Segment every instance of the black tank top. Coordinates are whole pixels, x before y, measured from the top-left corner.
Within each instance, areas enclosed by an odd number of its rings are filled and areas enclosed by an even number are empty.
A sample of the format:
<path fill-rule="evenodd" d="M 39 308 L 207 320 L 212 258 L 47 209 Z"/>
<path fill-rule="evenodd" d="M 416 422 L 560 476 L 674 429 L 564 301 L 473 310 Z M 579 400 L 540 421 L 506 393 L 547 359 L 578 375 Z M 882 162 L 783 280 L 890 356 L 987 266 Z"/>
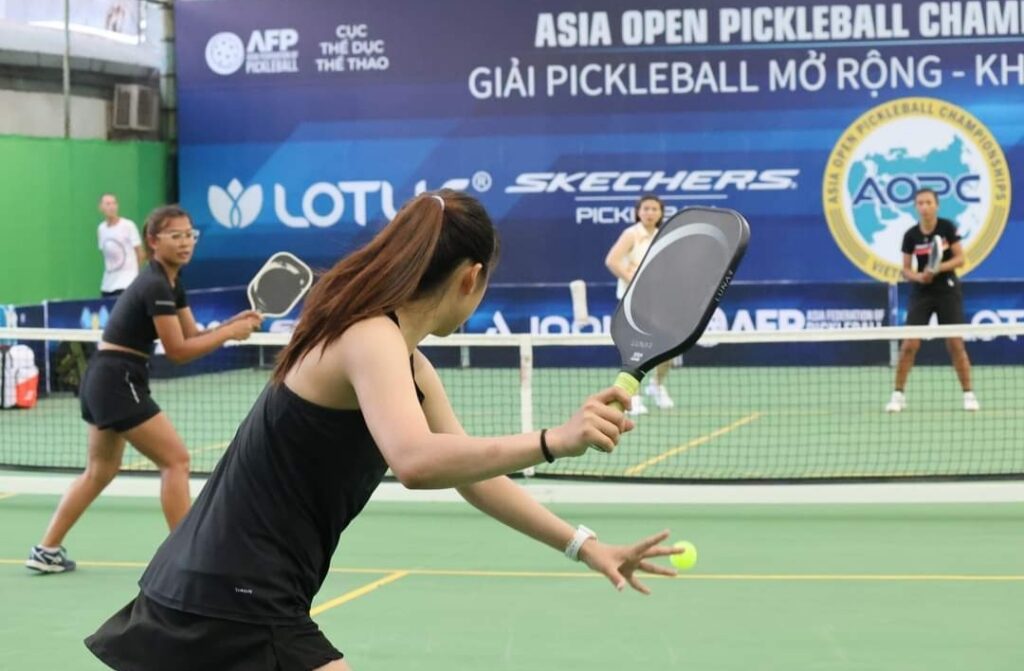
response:
<path fill-rule="evenodd" d="M 276 624 L 308 619 L 311 602 L 325 578 L 341 533 L 363 508 L 388 468 L 371 436 L 361 411 L 329 409 L 306 401 L 281 383 L 266 386 L 185 519 L 162 544 L 139 582 L 148 597 L 167 607 L 207 616 L 263 624 Z"/>

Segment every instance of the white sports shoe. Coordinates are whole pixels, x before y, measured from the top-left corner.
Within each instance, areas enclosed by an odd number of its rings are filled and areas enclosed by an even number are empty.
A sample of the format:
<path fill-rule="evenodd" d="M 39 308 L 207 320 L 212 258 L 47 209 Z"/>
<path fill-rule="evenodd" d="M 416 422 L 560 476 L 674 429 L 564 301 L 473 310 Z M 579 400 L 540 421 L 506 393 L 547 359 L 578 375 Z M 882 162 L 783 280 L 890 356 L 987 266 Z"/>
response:
<path fill-rule="evenodd" d="M 906 398 L 903 392 L 897 391 L 893 391 L 891 398 L 885 407 L 885 411 L 889 413 L 897 413 L 903 411 L 906 407 Z"/>
<path fill-rule="evenodd" d="M 632 397 L 631 409 L 627 410 L 626 414 L 632 416 L 647 414 L 649 411 L 643 401 L 642 396 L 638 394 Z"/>
<path fill-rule="evenodd" d="M 645 392 L 654 402 L 657 408 L 662 409 L 669 409 L 674 407 L 675 405 L 665 386 L 657 383 L 651 383 L 646 387 Z"/>
<path fill-rule="evenodd" d="M 972 412 L 980 410 L 980 405 L 974 393 L 969 391 L 963 393 L 963 410 Z"/>

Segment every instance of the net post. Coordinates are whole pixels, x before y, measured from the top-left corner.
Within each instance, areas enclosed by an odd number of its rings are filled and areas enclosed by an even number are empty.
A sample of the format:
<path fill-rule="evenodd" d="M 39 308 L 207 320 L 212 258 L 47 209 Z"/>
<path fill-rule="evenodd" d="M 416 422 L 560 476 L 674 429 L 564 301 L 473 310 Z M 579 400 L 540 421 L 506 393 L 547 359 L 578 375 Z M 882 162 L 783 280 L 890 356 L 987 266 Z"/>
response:
<path fill-rule="evenodd" d="M 524 434 L 534 431 L 533 416 L 532 379 L 533 375 L 533 350 L 529 335 L 524 335 L 519 341 L 520 399 L 520 429 Z M 524 477 L 531 477 L 536 474 L 533 466 L 523 470 Z"/>

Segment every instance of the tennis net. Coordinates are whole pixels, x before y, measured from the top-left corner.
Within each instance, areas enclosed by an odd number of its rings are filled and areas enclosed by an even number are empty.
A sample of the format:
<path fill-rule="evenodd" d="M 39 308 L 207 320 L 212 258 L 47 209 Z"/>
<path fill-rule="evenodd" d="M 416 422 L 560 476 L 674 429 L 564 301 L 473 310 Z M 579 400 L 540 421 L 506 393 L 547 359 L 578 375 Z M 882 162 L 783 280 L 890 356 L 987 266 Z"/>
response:
<path fill-rule="evenodd" d="M 693 482 L 850 480 L 864 479 L 1020 477 L 1024 468 L 1024 325 L 986 325 L 778 332 L 708 333 L 668 374 L 665 385 L 675 407 L 660 409 L 654 397 L 643 398 L 649 412 L 636 417 L 637 427 L 611 455 L 592 451 L 583 457 L 537 466 L 536 476 Z M 470 435 L 498 435 L 549 427 L 564 422 L 585 397 L 614 381 L 619 357 L 607 336 L 456 335 L 445 339 L 430 339 L 422 349 L 438 370 L 458 416 Z M 228 347 L 189 365 L 175 366 L 158 354 L 151 361 L 153 399 L 166 411 L 191 451 L 193 471 L 208 474 L 227 448 L 237 428 L 268 379 L 275 356 L 288 339 L 286 334 L 256 334 L 248 341 Z M 0 409 L 0 469 L 80 470 L 86 459 L 86 426 L 79 417 L 77 382 L 100 337 L 99 331 L 43 329 L 0 329 L 0 344 L 25 343 L 34 350 L 40 377 L 38 404 L 30 409 Z M 900 413 L 886 413 L 900 339 L 925 338 L 906 390 L 907 408 Z M 963 337 L 973 361 L 973 386 L 982 407 L 978 412 L 964 411 L 960 386 L 941 342 L 945 337 Z M 129 448 L 122 465 L 125 471 L 153 471 L 153 464 Z"/>

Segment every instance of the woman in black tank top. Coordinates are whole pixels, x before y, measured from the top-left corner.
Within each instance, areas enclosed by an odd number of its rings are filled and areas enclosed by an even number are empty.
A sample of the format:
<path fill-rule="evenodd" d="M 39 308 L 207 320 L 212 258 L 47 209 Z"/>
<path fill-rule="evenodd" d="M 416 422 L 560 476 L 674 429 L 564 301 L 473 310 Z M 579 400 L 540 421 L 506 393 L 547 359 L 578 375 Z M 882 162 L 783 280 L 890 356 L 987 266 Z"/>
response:
<path fill-rule="evenodd" d="M 551 513 L 505 476 L 543 462 L 582 455 L 592 446 L 609 453 L 632 423 L 607 403 L 616 400 L 628 407 L 629 397 L 613 387 L 591 396 L 567 423 L 541 432 L 489 438 L 468 437 L 451 409 L 437 372 L 415 347 L 429 334 L 444 336 L 456 330 L 479 305 L 498 255 L 497 235 L 482 205 L 466 194 L 444 190 L 412 199 L 369 244 L 337 263 L 312 289 L 289 345 L 281 353 L 272 379 L 258 399 L 188 515 L 160 547 L 140 581 L 140 594 L 85 642 L 110 667 L 124 671 L 244 669 L 248 671 L 345 671 L 349 667 L 309 617 L 311 602 L 323 582 L 341 534 L 363 508 L 389 467 L 406 488 L 454 488 L 479 510 L 607 576 L 617 589 L 648 590 L 636 577 L 640 571 L 671 575 L 675 572 L 647 561 L 675 551 L 662 545 L 667 531 L 626 547 L 603 544 L 586 527 L 574 528 Z"/>
<path fill-rule="evenodd" d="M 230 339 L 244 340 L 260 325 L 261 317 L 253 311 L 244 311 L 216 329 L 200 332 L 190 310 L 180 272 L 191 258 L 197 236 L 187 212 L 174 205 L 157 208 L 147 217 L 143 235 L 150 262 L 116 301 L 96 354 L 91 358 L 79 389 L 81 415 L 88 425 L 88 462 L 84 473 L 73 481 L 54 514 L 39 544 L 32 548 L 25 566 L 46 575 L 74 570 L 75 562 L 69 558 L 61 543 L 73 525 L 119 471 L 126 442 L 130 442 L 161 470 L 161 502 L 167 523 L 172 530 L 185 515 L 190 505 L 188 450 L 168 418 L 150 395 L 148 361 L 154 350 L 154 340 L 160 338 L 168 359 L 181 364 L 212 352 Z"/>

